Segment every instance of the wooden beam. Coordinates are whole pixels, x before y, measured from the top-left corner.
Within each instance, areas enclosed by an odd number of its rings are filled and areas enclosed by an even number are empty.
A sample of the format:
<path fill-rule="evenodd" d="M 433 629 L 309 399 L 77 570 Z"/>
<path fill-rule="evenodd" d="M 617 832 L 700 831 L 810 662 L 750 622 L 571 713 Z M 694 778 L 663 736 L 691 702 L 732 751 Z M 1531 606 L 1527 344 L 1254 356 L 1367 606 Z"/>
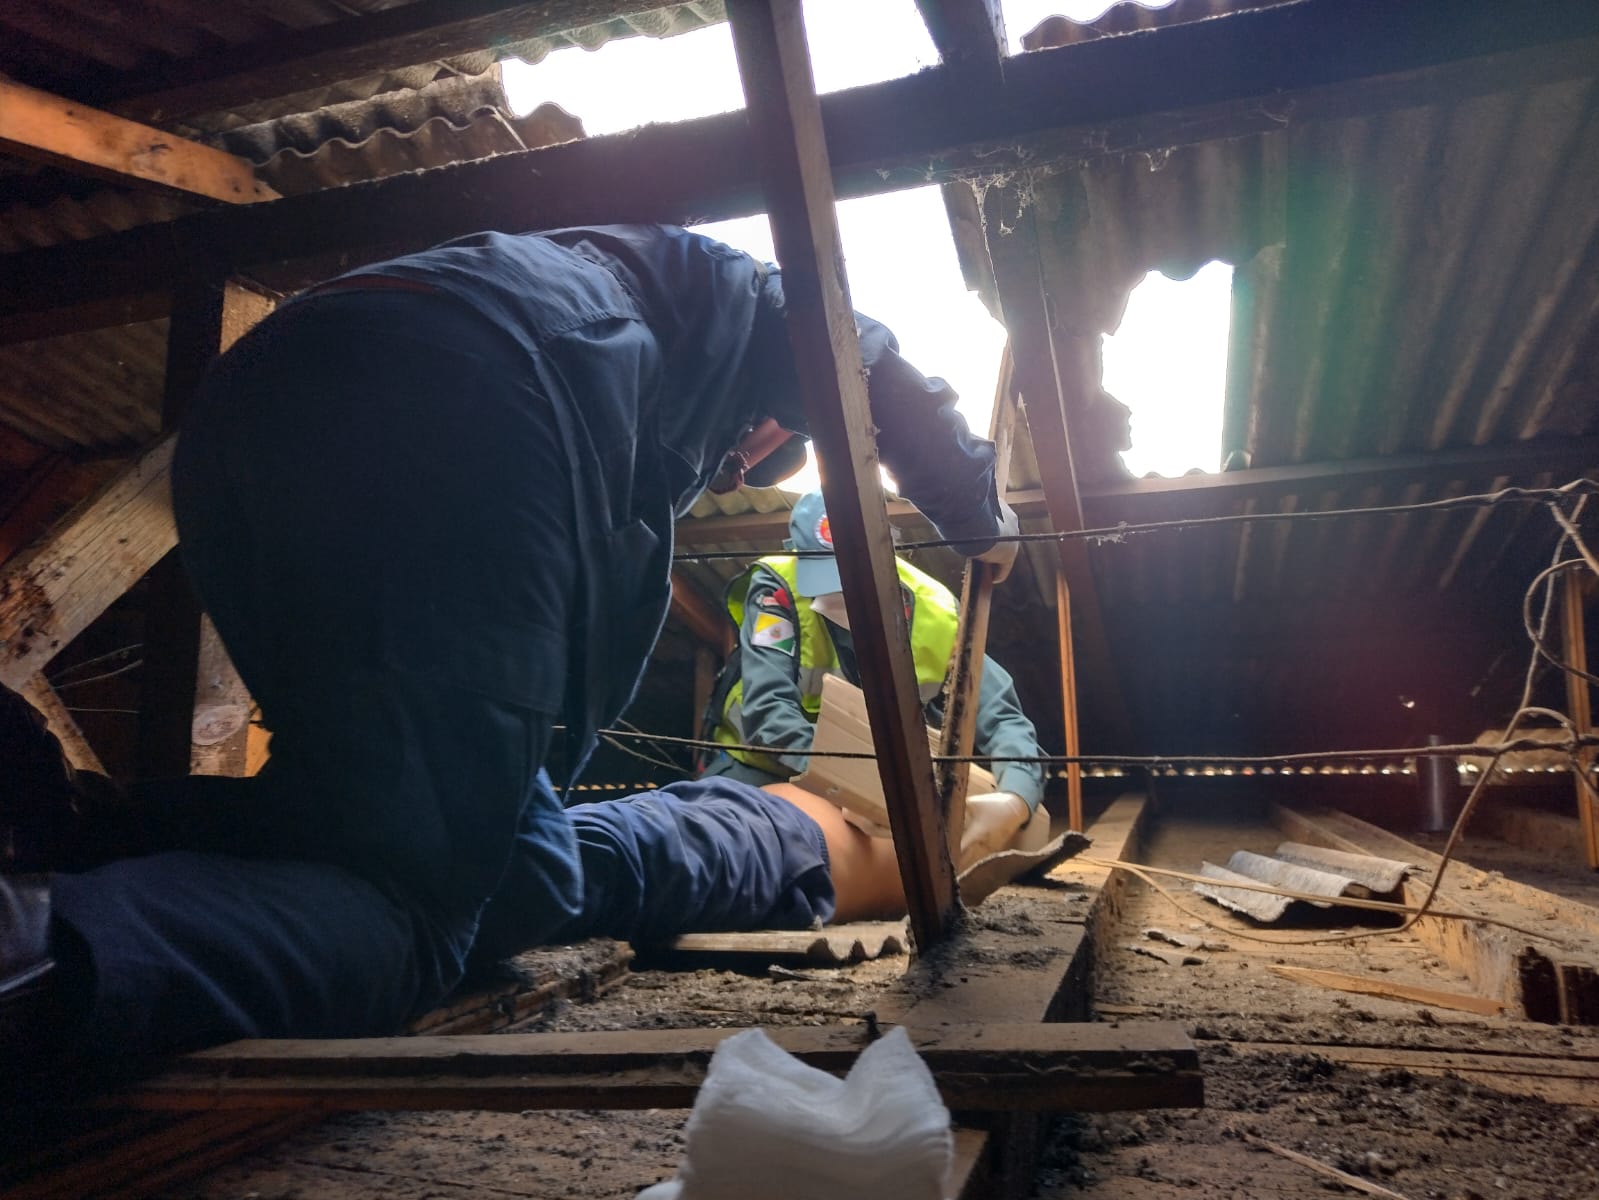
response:
<path fill-rule="evenodd" d="M 1072 627 L 1070 590 L 1063 570 L 1057 567 L 1055 572 L 1057 624 L 1057 639 L 1059 648 L 1065 754 L 1073 759 L 1080 754 L 1076 660 Z M 1084 822 L 1081 763 L 1071 762 L 1066 765 L 1068 811 L 1068 829 L 1082 831 Z"/>
<path fill-rule="evenodd" d="M 1502 477 L 1521 484 L 1546 473 L 1561 483 L 1599 469 L 1599 434 L 1574 437 L 1557 437 L 1420 453 L 1249 469 L 1206 475 L 1089 482 L 1079 485 L 1086 521 L 1092 527 L 1181 517 L 1222 502 L 1240 511 L 1245 503 L 1271 504 L 1287 497 L 1381 486 L 1395 488 L 1410 484 L 1475 483 L 1485 486 Z M 774 547 L 786 532 L 789 513 L 777 511 L 685 520 L 677 525 L 675 541 L 682 548 L 772 539 Z M 1011 490 L 1004 499 L 1023 519 L 1047 515 L 1047 501 L 1042 488 Z M 890 521 L 904 529 L 931 534 L 924 517 L 905 500 L 890 500 L 887 507 Z"/>
<path fill-rule="evenodd" d="M 1525 927 L 1547 928 L 1558 944 L 1497 926 L 1423 917 L 1413 928 L 1419 939 L 1468 978 L 1479 994 L 1502 1002 L 1508 1015 L 1546 1023 L 1599 1024 L 1599 909 L 1564 899 L 1538 889 L 1481 871 L 1458 860 L 1450 862 L 1436 901 L 1440 908 L 1481 914 Z M 1438 855 L 1345 813 L 1328 811 L 1309 813 L 1273 806 L 1272 822 L 1296 841 L 1419 864 L 1424 874 L 1408 877 L 1402 886 L 1402 901 L 1413 906 L 1422 903 L 1441 860 Z"/>
<path fill-rule="evenodd" d="M 740 1030 L 721 1028 L 565 1034 L 503 1034 L 310 1041 L 292 1039 L 238 1042 L 178 1059 L 167 1072 L 114 1097 L 116 1106 L 181 1110 L 300 1108 L 368 1110 L 677 1109 L 692 1106 L 715 1046 Z M 1199 1098 L 1198 1053 L 1180 1025 L 1173 1023 L 1045 1025 L 996 1023 L 907 1030 L 950 1108 L 1015 1111 L 1095 1111 L 1195 1105 Z M 818 1069 L 843 1074 L 869 1041 L 863 1027 L 772 1027 L 764 1030 L 780 1047 Z"/>
<path fill-rule="evenodd" d="M 42 675 L 35 675 L 18 690 L 23 697 L 45 717 L 48 727 L 61 743 L 64 755 L 73 768 L 103 774 L 107 774 L 96 753 L 86 740 L 76 721 L 58 695 Z"/>
<path fill-rule="evenodd" d="M 991 85 L 999 81 L 1007 51 L 1006 29 L 1000 0 L 916 0 L 916 5 L 943 62 L 965 72 L 971 78 Z"/>
<path fill-rule="evenodd" d="M 146 779 L 199 774 L 240 776 L 246 773 L 251 700 L 210 620 L 205 616 L 175 550 L 154 568 L 147 611 L 139 748 L 139 774 Z M 163 427 L 174 430 L 208 363 L 274 308 L 271 299 L 236 284 L 196 281 L 184 290 L 185 304 L 174 316 L 169 336 L 163 412 Z"/>
<path fill-rule="evenodd" d="M 1590 870 L 1599 870 L 1599 809 L 1594 800 L 1594 778 L 1590 768 L 1594 760 L 1594 748 L 1586 747 L 1577 752 L 1572 763 L 1573 783 L 1586 863 Z M 1587 673 L 1589 663 L 1585 631 L 1584 598 L 1584 570 L 1566 571 L 1563 581 L 1562 624 L 1564 657 L 1566 664 Z M 1565 674 L 1568 714 L 1578 735 L 1593 733 L 1589 682 L 1581 676 L 1567 670 Z"/>
<path fill-rule="evenodd" d="M 974 90 L 960 72 L 946 67 L 825 97 L 821 104 L 835 189 L 841 196 L 874 194 L 968 177 L 987 177 L 1044 163 L 1186 144 L 1307 122 L 1592 75 L 1599 52 L 1599 7 L 1562 5 L 1536 6 L 1510 21 L 1496 0 L 1416 0 L 1403 6 L 1303 0 L 1289 4 L 1021 55 L 1007 61 L 999 87 Z M 0 256 L 0 341 L 72 328 L 135 306 L 145 315 L 160 304 L 147 297 L 170 289 L 184 262 L 207 262 L 225 275 L 263 264 L 377 246 L 422 246 L 481 229 L 512 231 L 605 221 L 698 221 L 748 215 L 762 208 L 745 114 L 731 113 L 307 194 L 243 211 L 218 210 L 69 245 Z"/>
<path fill-rule="evenodd" d="M 1112 481 L 1088 486 L 1083 497 L 1094 524 L 1157 519 L 1177 515 L 1197 502 L 1221 502 L 1241 506 L 1244 502 L 1273 503 L 1290 496 L 1305 496 L 1333 490 L 1350 492 L 1375 486 L 1399 487 L 1408 484 L 1478 483 L 1486 485 L 1501 477 L 1524 481 L 1536 475 L 1549 474 L 1562 483 L 1599 468 L 1599 435 L 1557 437 L 1408 454 L 1248 469 L 1214 474 Z"/>
<path fill-rule="evenodd" d="M 0 149 L 31 161 L 47 163 L 77 173 L 124 184 L 152 185 L 235 204 L 247 204 L 278 197 L 274 190 L 256 180 L 252 164 L 233 155 L 22 85 L 0 78 Z"/>
<path fill-rule="evenodd" d="M 579 28 L 616 16 L 616 0 L 546 0 L 542 4 L 499 0 L 420 0 L 414 3 L 285 32 L 214 54 L 169 63 L 154 71 L 123 75 L 94 92 L 94 98 L 117 112 L 140 120 L 169 121 L 188 115 L 274 99 L 337 82 L 413 66 Z"/>
<path fill-rule="evenodd" d="M 1266 966 L 1269 971 L 1289 980 L 1340 991 L 1490 1016 L 1502 1014 L 1504 1007 L 1503 1000 L 1469 993 L 1446 991 L 1373 976 L 1273 963 Z"/>
<path fill-rule="evenodd" d="M 0 683 L 19 689 L 141 577 L 177 543 L 171 508 L 169 471 L 173 440 L 169 437 L 145 453 L 92 498 L 67 515 L 45 538 L 14 558 L 0 573 Z"/>
<path fill-rule="evenodd" d="M 725 609 L 718 609 L 682 571 L 674 569 L 671 576 L 671 615 L 697 639 L 725 659 L 730 652 L 736 638 L 730 617 Z"/>
<path fill-rule="evenodd" d="M 972 755 L 994 585 L 992 565 L 968 560 L 964 566 L 954 653 L 945 691 L 944 721 L 940 734 L 940 754 L 949 758 Z M 989 431 L 996 448 L 994 480 L 998 495 L 1005 492 L 1013 446 L 1016 412 L 1012 359 L 1007 345 L 1001 359 Z M 936 789 L 944 806 L 944 821 L 951 859 L 958 863 L 965 824 L 965 807 L 971 764 L 965 761 L 940 764 L 936 769 Z"/>
<path fill-rule="evenodd" d="M 1072 456 L 1068 411 L 1081 411 L 1088 397 L 1101 389 L 1097 340 L 1057 330 L 1050 318 L 1033 211 L 1013 188 L 990 188 L 984 207 L 988 243 L 1016 366 L 1017 387 L 1022 395 L 1052 528 L 1065 533 L 1086 527 Z M 1133 746 L 1134 740 L 1106 632 L 1086 544 L 1079 539 L 1058 542 L 1059 559 L 1075 609 L 1071 617 L 1082 659 L 1077 677 L 1100 711 L 1116 745 Z"/>
<path fill-rule="evenodd" d="M 884 503 L 865 378 L 837 230 L 829 164 L 798 0 L 731 0 L 729 13 L 777 254 L 784 273 L 785 318 L 817 456 L 881 775 L 913 933 L 923 950 L 938 940 L 958 911 L 954 873 L 933 788 L 932 769 Z"/>

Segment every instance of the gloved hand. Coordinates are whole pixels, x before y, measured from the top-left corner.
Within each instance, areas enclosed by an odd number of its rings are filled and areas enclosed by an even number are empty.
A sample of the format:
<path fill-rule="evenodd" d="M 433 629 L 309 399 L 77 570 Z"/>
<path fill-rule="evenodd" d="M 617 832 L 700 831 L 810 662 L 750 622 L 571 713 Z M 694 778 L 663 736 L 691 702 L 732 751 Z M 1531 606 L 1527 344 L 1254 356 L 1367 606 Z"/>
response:
<path fill-rule="evenodd" d="M 962 871 L 980 859 L 1007 848 L 1017 832 L 1028 822 L 1033 813 L 1021 796 L 1009 792 L 994 792 L 968 796 L 966 800 L 965 822 L 961 843 L 960 861 L 956 871 Z"/>
<path fill-rule="evenodd" d="M 1011 572 L 1018 554 L 1020 543 L 1013 541 L 998 541 L 974 560 L 994 564 L 993 582 L 997 584 L 1003 582 Z M 1000 519 L 998 533 L 999 537 L 1014 536 L 1020 532 L 1018 516 L 1010 506 L 1000 500 Z"/>

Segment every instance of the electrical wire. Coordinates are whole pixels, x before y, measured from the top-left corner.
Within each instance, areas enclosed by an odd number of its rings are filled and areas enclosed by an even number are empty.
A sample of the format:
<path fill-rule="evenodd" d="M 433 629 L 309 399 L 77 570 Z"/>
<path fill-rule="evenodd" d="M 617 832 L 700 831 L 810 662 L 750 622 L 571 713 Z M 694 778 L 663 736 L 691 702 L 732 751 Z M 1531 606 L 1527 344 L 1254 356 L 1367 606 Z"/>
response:
<path fill-rule="evenodd" d="M 1159 532 L 1263 522 L 1295 522 L 1378 515 L 1401 515 L 1486 507 L 1509 503 L 1553 503 L 1570 498 L 1599 494 L 1599 481 L 1579 477 L 1559 487 L 1535 489 L 1511 487 L 1492 492 L 1415 503 L 1348 508 L 1246 513 L 1137 523 L 1120 522 L 1116 525 L 1079 530 L 1003 535 L 992 541 L 1025 543 L 1085 540 L 1101 543 L 1122 543 L 1132 536 Z M 751 558 L 750 550 L 674 553 L 673 561 L 710 561 Z M 970 544 L 971 539 L 952 540 L 939 538 L 905 542 L 895 547 L 898 553 Z M 798 551 L 784 549 L 771 551 L 799 558 L 834 557 L 832 550 Z"/>

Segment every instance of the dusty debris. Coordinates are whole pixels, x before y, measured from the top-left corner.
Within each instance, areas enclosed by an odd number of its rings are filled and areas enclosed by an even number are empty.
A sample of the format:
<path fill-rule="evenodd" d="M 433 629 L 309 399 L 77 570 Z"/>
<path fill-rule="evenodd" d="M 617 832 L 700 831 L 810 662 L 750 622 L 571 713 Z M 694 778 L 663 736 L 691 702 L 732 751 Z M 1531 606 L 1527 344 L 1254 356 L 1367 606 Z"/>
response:
<path fill-rule="evenodd" d="M 1126 948 L 1137 954 L 1157 960 L 1169 966 L 1194 966 L 1203 965 L 1207 960 L 1202 956 L 1189 951 L 1168 951 L 1143 943 L 1128 943 Z"/>

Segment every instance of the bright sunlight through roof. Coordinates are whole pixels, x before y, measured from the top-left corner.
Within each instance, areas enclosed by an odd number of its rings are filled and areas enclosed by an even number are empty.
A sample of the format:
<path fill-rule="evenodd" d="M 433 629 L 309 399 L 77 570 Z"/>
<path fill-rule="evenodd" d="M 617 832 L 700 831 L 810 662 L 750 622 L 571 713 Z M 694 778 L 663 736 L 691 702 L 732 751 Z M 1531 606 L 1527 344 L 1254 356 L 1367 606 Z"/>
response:
<path fill-rule="evenodd" d="M 964 287 L 940 194 L 932 187 L 840 202 L 837 209 L 854 305 L 894 329 L 906 358 L 927 373 L 945 377 L 962 397 L 960 409 L 973 429 L 987 431 L 1004 337 L 1003 329 Z M 1133 410 L 1133 449 L 1123 456 L 1134 473 L 1180 474 L 1193 467 L 1214 471 L 1218 467 L 1230 272 L 1218 263 L 1181 286 L 1157 276 L 1135 291 L 1122 327 L 1106 344 L 1106 387 Z M 728 111 L 744 105 L 728 26 L 724 23 L 665 40 L 637 37 L 610 42 L 597 51 L 560 50 L 534 66 L 512 60 L 504 64 L 505 89 L 518 114 L 552 101 L 581 119 L 590 136 Z M 912 0 L 807 0 L 804 10 L 818 89 L 823 92 L 909 75 L 937 63 L 937 56 Z M 1019 52 L 1019 35 L 1050 14 L 1092 20 L 1108 6 L 1101 0 L 1006 0 L 1004 8 L 1012 51 Z M 698 226 L 701 231 L 768 261 L 775 257 L 767 220 L 757 217 Z M 783 486 L 803 492 L 818 485 L 813 463 Z M 1143 300 L 1153 287 L 1160 298 Z"/>

